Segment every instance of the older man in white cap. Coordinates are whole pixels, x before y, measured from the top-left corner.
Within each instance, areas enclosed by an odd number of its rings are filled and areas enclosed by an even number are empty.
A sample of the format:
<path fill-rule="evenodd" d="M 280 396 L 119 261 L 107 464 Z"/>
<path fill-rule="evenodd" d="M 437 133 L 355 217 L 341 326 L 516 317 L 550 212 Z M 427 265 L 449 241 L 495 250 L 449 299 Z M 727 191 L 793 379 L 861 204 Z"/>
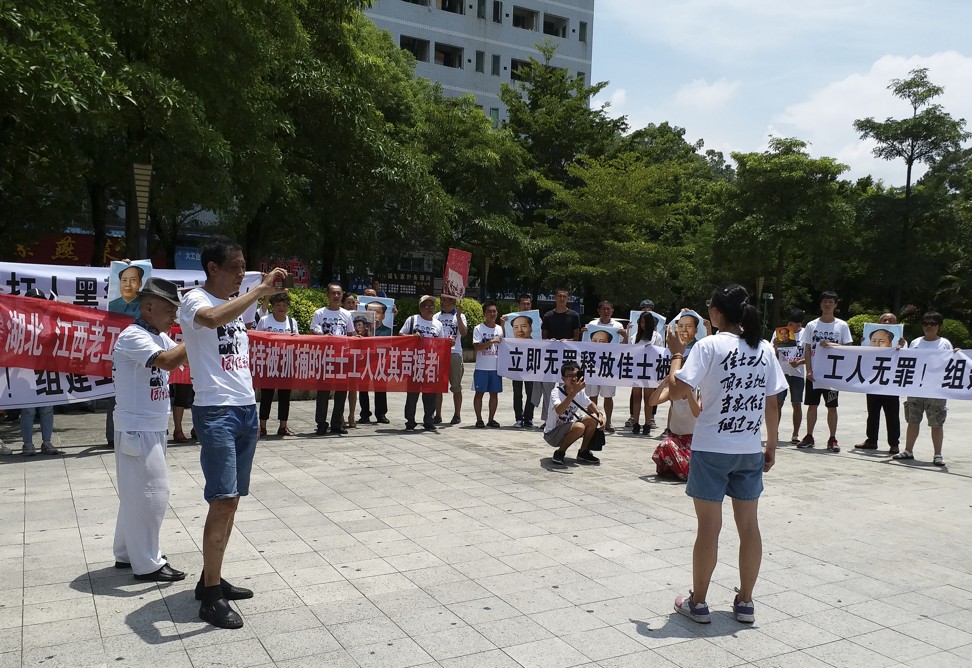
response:
<path fill-rule="evenodd" d="M 160 551 L 160 531 L 169 497 L 169 486 L 165 456 L 170 406 L 168 384 L 168 372 L 186 363 L 187 358 L 184 344 L 176 344 L 166 333 L 174 323 L 180 301 L 176 284 L 163 279 L 149 278 L 138 294 L 140 301 L 140 316 L 118 336 L 113 351 L 113 376 L 116 392 L 114 415 L 114 436 L 119 505 L 113 548 L 117 568 L 131 567 L 137 580 L 168 582 L 183 580 L 186 574 L 171 567 Z"/>

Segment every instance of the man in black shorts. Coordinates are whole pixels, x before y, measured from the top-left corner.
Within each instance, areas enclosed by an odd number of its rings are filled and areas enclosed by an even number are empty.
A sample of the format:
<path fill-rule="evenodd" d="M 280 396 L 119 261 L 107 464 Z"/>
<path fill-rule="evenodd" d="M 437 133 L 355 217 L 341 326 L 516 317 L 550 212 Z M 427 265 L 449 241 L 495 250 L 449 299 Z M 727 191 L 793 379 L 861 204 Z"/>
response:
<path fill-rule="evenodd" d="M 827 409 L 827 419 L 830 436 L 827 442 L 827 449 L 833 452 L 839 452 L 840 448 L 836 437 L 837 421 L 838 391 L 816 386 L 816 379 L 814 375 L 814 356 L 818 348 L 834 345 L 849 345 L 853 340 L 847 323 L 834 315 L 838 300 L 837 293 L 830 291 L 823 291 L 820 300 L 821 316 L 807 324 L 802 333 L 801 342 L 803 346 L 806 371 L 805 404 L 807 408 L 806 423 L 808 431 L 797 447 L 802 448 L 813 448 L 815 444 L 813 434 L 817 416 L 817 408 L 822 397 Z"/>

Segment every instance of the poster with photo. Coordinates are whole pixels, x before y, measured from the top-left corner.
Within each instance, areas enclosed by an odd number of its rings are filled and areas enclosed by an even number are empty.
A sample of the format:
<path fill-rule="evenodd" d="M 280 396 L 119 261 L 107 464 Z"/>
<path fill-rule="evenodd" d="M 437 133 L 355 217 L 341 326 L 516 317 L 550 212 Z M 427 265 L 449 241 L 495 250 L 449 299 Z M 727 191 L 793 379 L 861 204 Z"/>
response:
<path fill-rule="evenodd" d="M 701 340 L 708 334 L 705 321 L 698 313 L 693 310 L 685 310 L 671 320 L 667 327 L 672 331 L 676 332 L 684 343 Z"/>
<path fill-rule="evenodd" d="M 529 310 L 531 311 L 517 312 L 506 314 L 504 333 L 505 337 L 512 338 L 541 340 L 541 318 L 539 310 Z"/>
<path fill-rule="evenodd" d="M 375 313 L 375 318 L 373 332 L 372 336 L 391 336 L 394 324 L 394 314 L 395 300 L 391 298 L 387 298 L 364 296 L 358 296 L 358 308 L 356 312 L 369 311 Z"/>
<path fill-rule="evenodd" d="M 775 342 L 780 346 L 789 346 L 796 345 L 797 336 L 791 326 L 782 326 L 777 328 L 776 328 L 774 336 Z"/>
<path fill-rule="evenodd" d="M 376 326 L 376 312 L 373 310 L 359 310 L 352 313 L 352 320 L 354 328 L 354 334 L 363 337 L 371 337 L 375 336 Z"/>
<path fill-rule="evenodd" d="M 621 334 L 617 328 L 611 326 L 597 325 L 588 325 L 582 335 L 582 342 L 601 343 L 623 343 Z"/>
<path fill-rule="evenodd" d="M 891 348 L 896 347 L 899 341 L 903 336 L 903 324 L 893 324 L 865 323 L 863 327 L 863 337 L 861 343 L 862 346 L 883 347 Z"/>
<path fill-rule="evenodd" d="M 640 310 L 631 310 L 629 316 L 629 323 L 627 329 L 629 342 L 634 342 L 636 338 L 638 329 L 638 322 L 643 312 Z M 665 327 L 667 320 L 664 316 L 651 310 L 650 315 L 654 317 L 655 323 L 655 331 L 662 335 L 663 341 L 665 334 Z"/>
<path fill-rule="evenodd" d="M 152 276 L 152 265 L 150 260 L 137 260 L 130 263 L 118 261 L 112 261 L 109 268 L 108 287 L 108 311 L 132 316 L 136 318 L 140 316 L 140 301 L 137 294 L 144 284 Z"/>

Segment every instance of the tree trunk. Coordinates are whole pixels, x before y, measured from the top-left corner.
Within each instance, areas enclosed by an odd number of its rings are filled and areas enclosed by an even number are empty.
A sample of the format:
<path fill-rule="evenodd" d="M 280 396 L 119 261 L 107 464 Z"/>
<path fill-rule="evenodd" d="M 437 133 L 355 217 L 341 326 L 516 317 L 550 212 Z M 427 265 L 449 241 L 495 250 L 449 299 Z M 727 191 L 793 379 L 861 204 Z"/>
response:
<path fill-rule="evenodd" d="M 88 181 L 87 188 L 91 211 L 91 221 L 94 232 L 94 247 L 90 261 L 90 266 L 99 267 L 103 265 L 106 244 L 107 218 L 107 194 L 106 187 L 102 184 Z"/>
<path fill-rule="evenodd" d="M 780 306 L 782 299 L 784 272 L 784 256 L 782 244 L 777 250 L 777 262 L 775 279 L 774 296 L 771 312 L 770 327 L 773 328 L 777 327 L 781 321 Z"/>
<path fill-rule="evenodd" d="M 139 247 L 140 229 L 136 193 L 132 176 L 128 173 L 128 182 L 126 192 L 125 238 L 125 257 L 132 259 L 145 259 L 140 257 Z"/>

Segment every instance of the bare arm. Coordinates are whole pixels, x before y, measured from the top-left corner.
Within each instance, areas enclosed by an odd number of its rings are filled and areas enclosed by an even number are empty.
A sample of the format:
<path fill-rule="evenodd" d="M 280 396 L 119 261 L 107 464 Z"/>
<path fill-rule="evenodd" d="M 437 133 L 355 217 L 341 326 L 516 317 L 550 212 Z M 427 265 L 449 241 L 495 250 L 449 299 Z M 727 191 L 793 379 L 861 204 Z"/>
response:
<path fill-rule="evenodd" d="M 766 396 L 765 413 L 765 419 L 767 431 L 767 437 L 764 452 L 764 472 L 768 472 L 775 463 L 775 454 L 777 446 L 779 419 L 777 395 L 772 394 Z"/>
<path fill-rule="evenodd" d="M 456 320 L 459 336 L 460 338 L 466 335 L 468 330 L 467 325 L 462 313 L 461 307 L 457 307 Z"/>
<path fill-rule="evenodd" d="M 187 363 L 188 359 L 184 343 L 180 343 L 175 347 L 167 351 L 160 353 L 152 362 L 151 366 L 167 371 L 171 371 Z"/>
<path fill-rule="evenodd" d="M 286 276 L 286 271 L 278 267 L 263 276 L 261 284 L 248 292 L 217 306 L 201 308 L 195 313 L 194 322 L 199 325 L 211 329 L 224 325 L 237 319 L 245 313 L 262 297 L 282 291 L 273 287 L 275 281 L 282 281 Z"/>

